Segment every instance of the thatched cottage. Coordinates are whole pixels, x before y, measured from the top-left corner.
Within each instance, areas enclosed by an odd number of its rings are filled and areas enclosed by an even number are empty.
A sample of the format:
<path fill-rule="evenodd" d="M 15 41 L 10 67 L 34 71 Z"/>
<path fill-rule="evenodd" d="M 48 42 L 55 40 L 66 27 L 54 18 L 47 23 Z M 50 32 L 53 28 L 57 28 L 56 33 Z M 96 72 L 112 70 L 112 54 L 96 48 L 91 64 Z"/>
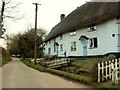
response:
<path fill-rule="evenodd" d="M 63 13 L 61 16 L 61 22 L 59 23 L 54 27 L 52 29 L 45 39 L 45 48 L 44 52 L 45 54 L 54 55 L 58 55 L 59 57 L 63 57 L 68 56 L 66 57 L 75 56 L 89 56 L 104 55 L 108 53 L 119 53 L 120 51 L 120 2 L 87 2 L 87 3 L 79 7 L 73 11 L 67 16 L 64 18 L 65 15 Z"/>

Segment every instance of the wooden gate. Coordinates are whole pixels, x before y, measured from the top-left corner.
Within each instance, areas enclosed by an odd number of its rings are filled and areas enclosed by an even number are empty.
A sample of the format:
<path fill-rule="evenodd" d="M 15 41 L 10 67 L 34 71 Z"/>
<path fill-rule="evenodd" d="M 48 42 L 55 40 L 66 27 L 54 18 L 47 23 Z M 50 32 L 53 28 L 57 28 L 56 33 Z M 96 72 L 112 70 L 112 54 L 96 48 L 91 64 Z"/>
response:
<path fill-rule="evenodd" d="M 100 63 L 98 63 L 98 82 L 105 81 L 103 80 L 111 79 L 114 84 L 117 84 L 118 82 L 119 79 L 120 81 L 120 57 L 119 59 L 111 60 L 113 61 L 108 61 Z"/>

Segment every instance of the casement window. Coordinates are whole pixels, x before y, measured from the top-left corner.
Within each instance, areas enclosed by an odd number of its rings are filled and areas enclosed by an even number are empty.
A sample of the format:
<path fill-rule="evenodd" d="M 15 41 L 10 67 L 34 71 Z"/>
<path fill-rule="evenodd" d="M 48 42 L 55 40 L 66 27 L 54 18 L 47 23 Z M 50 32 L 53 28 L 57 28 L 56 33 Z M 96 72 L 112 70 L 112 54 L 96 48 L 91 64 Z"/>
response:
<path fill-rule="evenodd" d="M 98 47 L 98 43 L 97 38 L 91 38 L 90 41 L 90 48 L 97 48 Z"/>
<path fill-rule="evenodd" d="M 61 41 L 63 39 L 63 35 L 61 33 L 60 38 Z"/>
<path fill-rule="evenodd" d="M 76 51 L 76 42 L 71 42 L 71 51 Z"/>
<path fill-rule="evenodd" d="M 51 54 L 51 48 L 48 48 L 48 54 Z"/>
<path fill-rule="evenodd" d="M 70 32 L 70 36 L 72 36 L 76 35 L 76 31 L 72 31 L 74 32 Z"/>
<path fill-rule="evenodd" d="M 60 47 L 60 51 L 63 51 L 63 44 L 61 44 Z"/>
<path fill-rule="evenodd" d="M 88 27 L 89 31 L 95 31 L 96 29 L 96 27 L 94 23 L 93 25 L 89 26 Z"/>

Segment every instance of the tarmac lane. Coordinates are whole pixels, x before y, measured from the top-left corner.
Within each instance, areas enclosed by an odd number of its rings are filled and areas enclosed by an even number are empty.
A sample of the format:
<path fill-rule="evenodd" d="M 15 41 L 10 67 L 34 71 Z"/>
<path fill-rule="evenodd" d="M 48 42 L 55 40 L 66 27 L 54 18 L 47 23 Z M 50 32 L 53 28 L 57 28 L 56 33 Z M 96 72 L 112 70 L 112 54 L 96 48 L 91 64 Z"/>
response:
<path fill-rule="evenodd" d="M 40 72 L 31 68 L 30 68 L 25 65 L 17 58 L 13 58 L 13 60 L 7 64 L 3 66 L 2 71 L 2 88 L 87 88 L 87 86 L 83 85 L 82 84 L 73 82 L 69 80 L 67 80 L 58 76 L 57 76 L 47 73 Z"/>

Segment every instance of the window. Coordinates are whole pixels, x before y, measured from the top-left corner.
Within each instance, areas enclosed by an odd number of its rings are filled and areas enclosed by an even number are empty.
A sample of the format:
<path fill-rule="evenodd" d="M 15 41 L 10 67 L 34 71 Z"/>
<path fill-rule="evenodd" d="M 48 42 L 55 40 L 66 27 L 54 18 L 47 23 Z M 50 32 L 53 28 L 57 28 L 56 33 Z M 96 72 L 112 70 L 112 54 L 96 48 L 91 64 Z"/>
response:
<path fill-rule="evenodd" d="M 71 51 L 76 51 L 76 42 L 71 42 Z"/>
<path fill-rule="evenodd" d="M 60 51 L 63 51 L 63 44 L 61 44 L 60 47 Z"/>
<path fill-rule="evenodd" d="M 51 44 L 51 40 L 50 39 L 49 44 Z"/>
<path fill-rule="evenodd" d="M 56 38 L 55 37 L 54 42 L 56 42 Z"/>
<path fill-rule="evenodd" d="M 61 33 L 60 38 L 61 41 L 63 39 L 63 35 Z"/>
<path fill-rule="evenodd" d="M 89 31 L 95 31 L 96 29 L 96 27 L 94 23 L 93 25 L 89 26 L 88 27 Z"/>
<path fill-rule="evenodd" d="M 120 16 L 118 16 L 117 19 L 117 24 L 120 24 Z"/>
<path fill-rule="evenodd" d="M 51 54 L 51 48 L 48 48 L 48 54 Z"/>
<path fill-rule="evenodd" d="M 74 31 L 70 33 L 70 36 L 72 36 L 76 35 L 76 31 Z"/>
<path fill-rule="evenodd" d="M 97 38 L 93 38 L 91 39 L 90 40 L 90 48 L 97 48 L 98 46 L 97 42 Z"/>

